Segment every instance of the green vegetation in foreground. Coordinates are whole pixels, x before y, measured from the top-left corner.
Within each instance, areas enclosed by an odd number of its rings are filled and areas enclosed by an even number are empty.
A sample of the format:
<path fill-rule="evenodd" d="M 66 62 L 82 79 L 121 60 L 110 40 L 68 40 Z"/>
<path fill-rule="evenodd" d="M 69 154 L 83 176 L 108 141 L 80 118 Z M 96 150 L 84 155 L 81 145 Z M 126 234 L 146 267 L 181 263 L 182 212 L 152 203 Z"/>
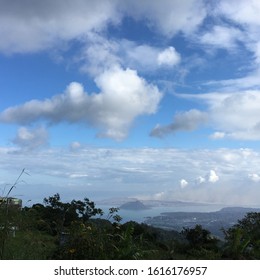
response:
<path fill-rule="evenodd" d="M 109 214 L 104 218 L 102 209 L 96 208 L 95 203 L 86 198 L 65 203 L 61 201 L 59 193 L 43 200 L 43 204 L 35 204 L 31 207 L 25 207 L 21 208 L 10 205 L 3 201 L 0 206 L 0 259 L 28 259 L 32 260 L 59 259 L 146 259 L 260 259 L 260 213 L 249 213 L 228 230 L 224 230 L 225 240 L 221 241 L 216 238 L 207 230 L 198 225 L 193 228 L 185 228 L 179 233 L 175 231 L 169 231 L 134 222 L 120 223 L 121 218 L 118 214 L 118 208 L 111 208 Z"/>

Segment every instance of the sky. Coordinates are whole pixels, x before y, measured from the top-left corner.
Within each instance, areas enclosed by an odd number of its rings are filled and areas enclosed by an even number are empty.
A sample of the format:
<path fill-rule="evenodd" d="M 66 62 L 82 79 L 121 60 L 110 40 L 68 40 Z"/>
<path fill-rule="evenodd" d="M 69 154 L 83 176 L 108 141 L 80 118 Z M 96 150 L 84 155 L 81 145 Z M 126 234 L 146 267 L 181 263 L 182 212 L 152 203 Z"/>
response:
<path fill-rule="evenodd" d="M 38 201 L 59 192 L 64 200 L 87 197 L 94 200 L 118 197 L 133 197 L 141 199 L 174 200 L 242 205 L 260 205 L 260 20 L 260 2 L 256 0 L 163 0 L 159 1 L 153 0 L 54 0 L 0 0 L 0 99 L 0 195 L 5 195 L 22 170 L 26 170 L 11 194 L 26 201 Z"/>

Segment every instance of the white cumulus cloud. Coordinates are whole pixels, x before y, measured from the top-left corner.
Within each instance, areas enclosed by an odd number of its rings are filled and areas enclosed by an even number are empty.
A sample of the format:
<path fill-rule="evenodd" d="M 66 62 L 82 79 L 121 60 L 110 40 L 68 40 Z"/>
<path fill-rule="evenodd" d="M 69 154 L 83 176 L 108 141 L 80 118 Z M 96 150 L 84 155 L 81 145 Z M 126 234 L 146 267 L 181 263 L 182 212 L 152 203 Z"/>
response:
<path fill-rule="evenodd" d="M 207 181 L 206 180 L 204 177 L 200 176 L 198 176 L 195 181 L 197 184 L 201 184 Z"/>
<path fill-rule="evenodd" d="M 103 30 L 109 22 L 117 23 L 121 17 L 118 13 L 115 5 L 116 1 L 106 1 L 108 0 L 95 1 L 91 0 L 87 1 L 82 0 L 74 1 L 67 0 L 63 1 L 57 1 L 47 0 L 45 1 L 31 0 L 25 2 L 17 0 L 10 1 L 6 0 L 1 0 L 0 19 L 0 36 L 5 39 L 0 41 L 0 51 L 5 53 L 26 52 L 34 52 L 56 47 L 67 41 L 75 39 L 79 39 L 83 36 L 94 30 Z"/>
<path fill-rule="evenodd" d="M 204 176 L 198 176 L 195 180 L 195 184 L 198 185 L 206 183 L 217 183 L 215 182 L 219 181 L 219 177 L 216 172 L 215 170 L 211 170 Z"/>
<path fill-rule="evenodd" d="M 179 53 L 177 53 L 174 47 L 168 47 L 168 48 L 162 51 L 158 54 L 157 60 L 159 65 L 162 66 L 172 66 L 176 65 L 180 62 L 181 58 Z"/>
<path fill-rule="evenodd" d="M 122 22 L 123 17 L 130 17 L 136 20 L 142 19 L 148 27 L 166 36 L 170 37 L 180 32 L 187 34 L 197 29 L 206 16 L 206 8 L 202 0 L 189 0 L 181 1 L 163 0 L 159 1 L 153 0 L 134 1 L 130 0 L 123 1 L 113 0 L 80 0 L 74 1 L 68 0 L 60 1 L 44 0 L 46 1 L 32 0 L 25 1 L 13 0 L 1 0 L 0 19 L 0 36 L 5 39 L 0 41 L 0 51 L 6 53 L 16 53 L 35 52 L 61 46 L 65 42 L 76 39 L 80 41 L 91 33 L 102 33 L 108 26 L 112 24 L 116 25 Z"/>
<path fill-rule="evenodd" d="M 208 174 L 207 175 L 207 181 L 211 183 L 217 183 L 215 182 L 219 181 L 219 176 L 217 175 L 215 170 L 210 170 Z"/>
<path fill-rule="evenodd" d="M 132 123 L 137 116 L 145 114 L 152 114 L 156 112 L 159 103 L 162 95 L 156 86 L 149 84 L 133 70 L 129 69 L 124 70 L 118 67 L 114 67 L 98 76 L 95 80 L 97 85 L 101 89 L 100 93 L 87 94 L 81 84 L 74 82 L 69 85 L 65 93 L 53 96 L 52 98 L 44 100 L 31 100 L 21 105 L 8 108 L 0 113 L 0 122 L 23 124 L 21 125 L 30 124 L 34 122 L 44 120 L 52 124 L 63 122 L 74 123 L 81 123 L 94 126 L 101 130 L 99 135 L 103 137 L 109 137 L 118 140 L 125 138 Z"/>
<path fill-rule="evenodd" d="M 213 122 L 214 127 L 221 130 L 223 132 L 215 134 L 215 138 L 222 138 L 225 136 L 230 138 L 248 140 L 256 140 L 260 139 L 260 95 L 259 91 L 246 91 L 238 93 L 231 93 L 226 97 L 222 100 L 215 102 L 210 106 L 209 111 L 210 117 Z"/>
<path fill-rule="evenodd" d="M 184 188 L 188 186 L 188 181 L 184 180 L 186 179 L 182 179 L 179 181 L 181 188 Z"/>
<path fill-rule="evenodd" d="M 190 123 L 192 128 L 194 129 L 198 128 L 198 124 L 207 116 L 207 125 L 216 131 L 210 135 L 210 138 L 215 139 L 231 138 L 237 140 L 260 140 L 260 90 L 242 90 L 244 91 L 210 93 L 189 95 L 178 95 L 179 97 L 197 100 L 205 103 L 206 107 L 205 111 L 198 111 L 201 113 L 195 113 L 196 118 L 191 118 L 190 122 L 184 119 L 186 119 L 185 116 L 194 115 L 189 111 L 183 112 L 183 119 L 187 125 Z M 158 127 L 154 129 L 153 133 L 157 131 L 161 133 L 170 132 L 173 124 L 165 127 Z"/>

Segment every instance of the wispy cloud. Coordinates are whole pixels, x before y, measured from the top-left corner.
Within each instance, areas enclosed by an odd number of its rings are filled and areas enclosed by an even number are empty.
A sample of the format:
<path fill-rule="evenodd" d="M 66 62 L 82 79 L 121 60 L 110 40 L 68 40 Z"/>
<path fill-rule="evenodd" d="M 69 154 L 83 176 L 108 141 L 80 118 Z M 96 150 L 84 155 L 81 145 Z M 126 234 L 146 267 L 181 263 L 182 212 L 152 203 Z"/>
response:
<path fill-rule="evenodd" d="M 146 19 L 150 27 L 155 29 L 158 32 L 164 34 L 164 36 L 171 37 L 175 35 L 176 33 L 181 32 L 188 35 L 199 27 L 207 15 L 207 11 L 203 1 L 199 0 L 195 1 L 195 0 L 178 1 L 164 0 L 160 2 L 152 0 L 136 1 L 124 1 L 122 5 L 127 14 L 138 20 L 142 19 Z"/>
<path fill-rule="evenodd" d="M 93 33 L 88 36 L 81 50 L 80 54 L 76 56 L 81 65 L 80 67 L 82 71 L 95 77 L 112 66 L 118 66 L 125 68 L 137 69 L 141 72 L 152 72 L 164 68 L 168 68 L 170 69 L 178 65 L 181 61 L 181 56 L 173 46 L 162 48 L 157 47 L 147 44 L 139 44 L 133 41 L 122 39 L 108 39 L 102 35 Z"/>
<path fill-rule="evenodd" d="M 240 29 L 223 25 L 214 25 L 211 30 L 200 35 L 199 39 L 201 44 L 215 48 L 219 48 L 226 49 L 231 51 L 235 49 L 237 49 L 239 41 L 243 40 L 243 33 Z"/>
<path fill-rule="evenodd" d="M 56 192 L 67 195 L 68 192 L 72 192 L 76 195 L 83 196 L 90 195 L 108 197 L 113 197 L 122 195 L 127 196 L 154 198 L 158 198 L 161 192 L 160 198 L 171 200 L 177 199 L 186 200 L 225 203 L 260 203 L 258 194 L 260 194 L 259 176 L 260 172 L 260 158 L 258 152 L 246 149 L 191 150 L 161 149 L 114 149 L 88 148 L 83 146 L 77 152 L 66 149 L 33 150 L 29 153 L 21 150 L 14 153 L 13 150 L 0 149 L 0 163 L 5 174 L 1 176 L 1 180 L 7 183 L 21 167 L 27 169 L 31 175 L 26 184 L 16 190 L 16 194 L 21 193 L 26 197 L 39 196 L 40 190 L 36 186 L 44 185 L 44 195 L 50 195 Z"/>
<path fill-rule="evenodd" d="M 25 127 L 20 127 L 18 130 L 17 134 L 13 140 L 12 141 L 13 143 L 22 149 L 28 150 L 28 151 L 42 147 L 46 147 L 48 143 L 48 134 L 47 130 L 43 127 L 35 128 L 33 129 L 29 129 Z"/>

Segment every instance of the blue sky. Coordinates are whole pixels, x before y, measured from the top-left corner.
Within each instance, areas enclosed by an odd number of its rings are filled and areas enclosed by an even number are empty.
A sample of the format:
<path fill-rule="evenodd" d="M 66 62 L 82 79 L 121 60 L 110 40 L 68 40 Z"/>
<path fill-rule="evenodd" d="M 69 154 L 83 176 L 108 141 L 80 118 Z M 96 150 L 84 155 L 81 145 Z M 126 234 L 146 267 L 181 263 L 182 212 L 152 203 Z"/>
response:
<path fill-rule="evenodd" d="M 58 192 L 66 198 L 82 197 L 86 196 L 97 199 L 120 196 L 148 199 L 169 199 L 250 205 L 260 205 L 260 153 L 259 149 L 260 131 L 260 37 L 259 2 L 254 0 L 206 1 L 201 0 L 121 1 L 115 0 L 85 1 L 14 1 L 0 0 L 0 36 L 5 39 L 0 41 L 0 192 L 4 195 L 8 186 L 24 167 L 31 175 L 15 189 L 13 194 L 33 201 Z"/>

